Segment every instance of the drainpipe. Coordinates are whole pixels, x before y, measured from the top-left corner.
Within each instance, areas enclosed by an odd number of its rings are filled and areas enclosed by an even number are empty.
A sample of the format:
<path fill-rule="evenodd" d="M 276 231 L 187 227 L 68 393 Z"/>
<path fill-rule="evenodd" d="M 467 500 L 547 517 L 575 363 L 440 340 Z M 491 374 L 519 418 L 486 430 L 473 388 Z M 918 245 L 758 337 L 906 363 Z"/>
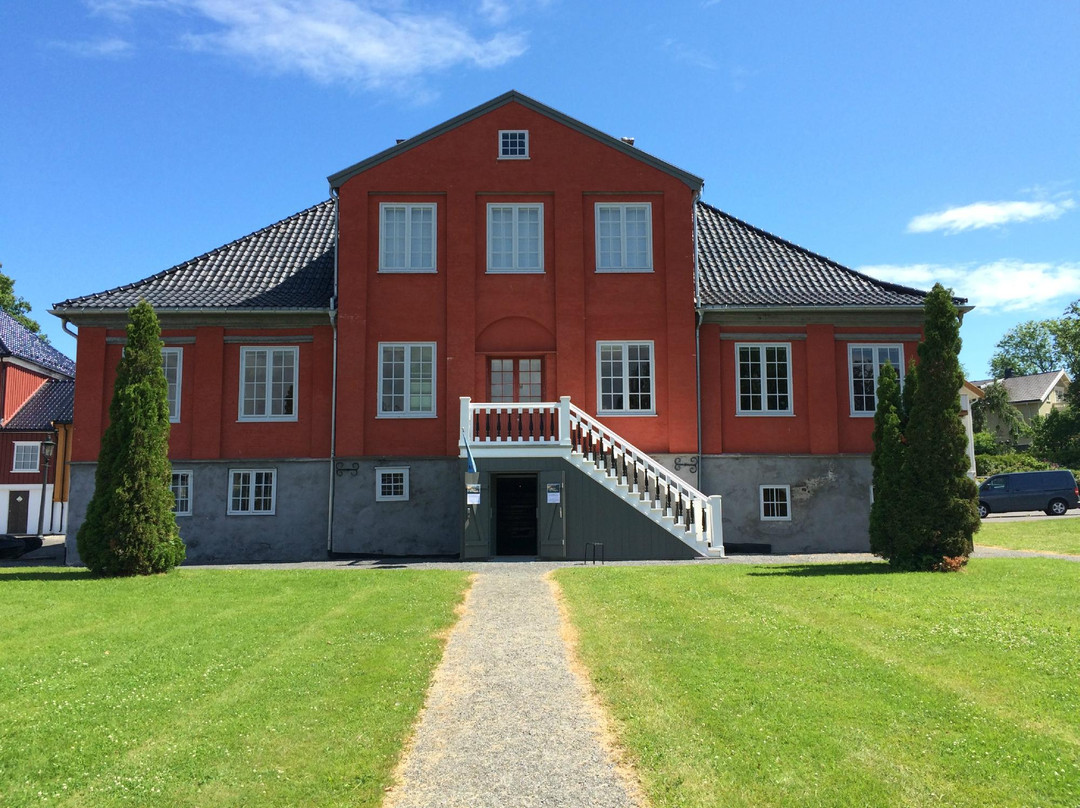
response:
<path fill-rule="evenodd" d="M 63 330 L 68 334 L 77 340 L 78 336 L 77 332 L 73 331 L 69 327 L 69 323 L 70 321 L 66 318 L 61 318 L 61 325 Z"/>
<path fill-rule="evenodd" d="M 705 494 L 702 425 L 702 398 L 701 381 L 700 334 L 704 313 L 700 307 L 701 303 L 700 292 L 700 274 L 698 252 L 697 203 L 700 197 L 700 192 L 694 192 L 692 205 L 693 241 L 694 289 L 695 311 L 695 376 L 697 435 L 697 452 L 698 464 L 697 489 Z"/>
<path fill-rule="evenodd" d="M 329 463 L 328 508 L 327 535 L 327 554 L 333 553 L 333 521 L 335 498 L 336 423 L 336 409 L 338 378 L 338 332 L 337 321 L 338 299 L 338 281 L 339 205 L 337 190 L 332 188 L 332 194 L 335 199 L 334 218 L 334 254 L 333 295 L 331 299 L 329 317 L 333 333 L 331 419 Z"/>

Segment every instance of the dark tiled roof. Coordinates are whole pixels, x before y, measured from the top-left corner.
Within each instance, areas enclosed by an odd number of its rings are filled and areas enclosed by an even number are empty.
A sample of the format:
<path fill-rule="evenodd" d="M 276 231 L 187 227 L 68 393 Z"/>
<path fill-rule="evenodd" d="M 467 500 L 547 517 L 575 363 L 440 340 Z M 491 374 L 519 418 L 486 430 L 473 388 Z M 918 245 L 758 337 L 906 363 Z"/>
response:
<path fill-rule="evenodd" d="M 0 311 L 0 356 L 9 356 L 33 363 L 49 370 L 69 376 L 73 376 L 75 372 L 75 363 L 66 356 L 43 340 L 5 312 Z"/>
<path fill-rule="evenodd" d="M 66 300 L 53 306 L 58 314 L 67 310 L 128 309 L 144 298 L 157 309 L 328 309 L 333 291 L 334 241 L 334 201 L 330 199 L 210 252 L 140 281 L 103 292 Z"/>
<path fill-rule="evenodd" d="M 73 409 L 75 380 L 53 380 L 46 382 L 32 395 L 4 426 L 8 430 L 41 431 L 51 431 L 53 422 L 71 423 L 73 418 Z"/>
<path fill-rule="evenodd" d="M 991 379 L 972 382 L 977 386 L 983 389 L 996 382 L 1007 390 L 1010 403 L 1016 403 L 1032 401 L 1044 401 L 1052 389 L 1058 382 L 1060 377 L 1065 377 L 1061 380 L 1067 385 L 1070 381 L 1064 370 L 1057 370 L 1043 373 L 1011 377 L 997 380 Z"/>
<path fill-rule="evenodd" d="M 810 307 L 923 306 L 926 292 L 873 279 L 748 224 L 705 203 L 699 202 L 696 216 L 700 278 L 700 305 L 707 308 L 751 308 L 775 306 Z"/>

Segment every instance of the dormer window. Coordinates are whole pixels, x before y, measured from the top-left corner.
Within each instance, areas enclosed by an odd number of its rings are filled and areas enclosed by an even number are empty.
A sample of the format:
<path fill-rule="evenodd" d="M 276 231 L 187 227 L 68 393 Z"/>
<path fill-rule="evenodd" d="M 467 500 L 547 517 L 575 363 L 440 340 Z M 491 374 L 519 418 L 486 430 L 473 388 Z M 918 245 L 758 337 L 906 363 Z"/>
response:
<path fill-rule="evenodd" d="M 499 159 L 529 159 L 528 130 L 499 130 Z"/>

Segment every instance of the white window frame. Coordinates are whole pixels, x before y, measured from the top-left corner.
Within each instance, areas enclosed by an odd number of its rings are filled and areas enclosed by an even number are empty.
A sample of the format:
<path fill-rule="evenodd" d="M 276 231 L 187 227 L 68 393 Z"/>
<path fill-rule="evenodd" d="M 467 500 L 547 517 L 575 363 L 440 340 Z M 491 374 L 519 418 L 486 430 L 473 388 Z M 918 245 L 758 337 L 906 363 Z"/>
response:
<path fill-rule="evenodd" d="M 436 203 L 382 202 L 379 207 L 379 223 L 378 264 L 380 273 L 411 273 L 415 274 L 436 273 L 438 265 L 437 247 L 438 243 L 438 212 Z M 430 265 L 415 267 L 410 265 L 412 261 L 412 212 L 416 210 L 427 210 L 431 211 Z M 405 221 L 404 256 L 402 265 L 389 265 L 386 261 L 386 247 L 387 229 L 386 212 L 391 209 L 405 209 Z"/>
<path fill-rule="evenodd" d="M 544 205 L 540 203 L 487 203 L 487 272 L 493 274 L 513 274 L 544 273 Z M 496 209 L 512 209 L 512 246 L 511 250 L 513 266 L 508 267 L 493 267 L 493 214 Z M 538 265 L 534 267 L 520 267 L 519 217 L 522 210 L 534 210 L 538 212 Z"/>
<path fill-rule="evenodd" d="M 410 493 L 409 472 L 409 467 L 377 467 L 375 477 L 375 499 L 380 502 L 403 501 L 408 501 Z M 383 494 L 383 481 L 384 477 L 401 474 L 403 481 L 403 493 L 400 495 L 388 494 Z"/>
<path fill-rule="evenodd" d="M 499 130 L 498 135 L 498 160 L 526 160 L 530 158 L 529 130 Z M 522 135 L 524 144 L 524 154 L 507 154 L 506 151 L 509 145 L 505 140 L 503 136 L 512 136 L 514 135 Z"/>
<path fill-rule="evenodd" d="M 857 418 L 874 417 L 877 403 L 876 394 L 881 364 L 878 354 L 878 350 L 899 350 L 899 365 L 895 367 L 898 377 L 898 382 L 902 390 L 904 379 L 905 367 L 903 343 L 850 343 L 848 347 L 848 367 L 847 371 L 849 391 L 849 412 L 851 416 Z M 854 352 L 858 349 L 869 349 L 874 351 L 872 395 L 875 407 L 869 410 L 856 410 L 855 396 L 854 361 Z"/>
<path fill-rule="evenodd" d="M 41 441 L 17 441 L 13 443 L 12 468 L 12 473 L 38 473 L 41 469 Z M 33 468 L 19 467 L 19 449 L 32 446 L 35 453 L 35 462 Z"/>
<path fill-rule="evenodd" d="M 276 495 L 277 481 L 276 468 L 230 468 L 228 477 L 227 500 L 227 515 L 252 516 L 271 516 L 276 514 Z M 270 509 L 255 510 L 255 478 L 256 474 L 269 474 L 271 490 L 270 499 Z M 246 508 L 234 509 L 233 493 L 234 481 L 238 475 L 249 475 Z"/>
<path fill-rule="evenodd" d="M 180 413 L 182 381 L 183 350 L 179 347 L 165 347 L 161 348 L 163 371 L 169 390 L 168 396 L 169 416 L 169 423 L 177 423 L 181 421 Z M 175 357 L 175 366 L 176 374 L 175 381 L 170 381 L 168 370 L 166 366 L 166 357 Z"/>
<path fill-rule="evenodd" d="M 772 484 L 772 485 L 759 485 L 759 516 L 761 521 L 791 521 L 792 517 L 791 512 L 791 498 L 790 485 L 782 485 Z M 780 516 L 776 515 L 766 515 L 766 508 L 765 495 L 766 491 L 783 491 L 783 500 L 781 504 L 779 500 L 772 505 L 783 505 L 786 514 Z"/>
<path fill-rule="evenodd" d="M 174 515 L 178 517 L 191 516 L 193 511 L 193 471 L 186 469 L 177 469 L 173 468 L 171 473 L 173 477 L 169 485 L 174 497 Z M 180 510 L 175 504 L 176 499 L 178 499 L 177 490 L 176 477 L 186 477 L 187 501 L 187 506 L 186 510 Z"/>
<path fill-rule="evenodd" d="M 279 421 L 286 422 L 298 420 L 299 389 L 299 346 L 245 346 L 240 349 L 239 393 L 238 400 L 238 422 L 258 422 Z M 278 353 L 292 355 L 292 367 L 293 371 L 291 405 L 292 412 L 275 414 L 271 412 L 274 403 L 273 390 L 273 356 Z M 258 353 L 266 353 L 266 377 L 263 382 L 262 399 L 266 412 L 262 414 L 245 414 L 246 388 L 245 381 L 248 357 Z"/>
<path fill-rule="evenodd" d="M 652 205 L 648 202 L 617 203 L 607 202 L 596 202 L 594 208 L 595 244 L 595 272 L 600 273 L 646 273 L 653 272 L 653 246 Z M 645 210 L 646 242 L 644 253 L 646 261 L 645 266 L 625 266 L 628 254 L 627 243 L 626 212 L 631 209 L 641 209 Z M 601 264 L 601 210 L 619 210 L 620 246 L 619 253 L 624 266 L 609 266 Z"/>
<path fill-rule="evenodd" d="M 650 340 L 608 341 L 597 341 L 596 350 L 597 414 L 604 416 L 654 416 L 656 412 L 656 398 L 657 392 L 655 383 L 656 369 L 656 355 L 654 343 Z M 629 408 L 630 384 L 628 350 L 630 346 L 648 346 L 649 354 L 649 389 L 650 409 L 633 409 Z M 603 392 L 602 352 L 604 347 L 621 347 L 623 352 L 621 376 L 622 380 L 624 405 L 623 409 L 603 409 Z"/>
<path fill-rule="evenodd" d="M 793 388 L 793 356 L 790 342 L 758 342 L 754 343 L 735 343 L 734 350 L 736 414 L 742 416 L 767 417 L 794 415 Z M 766 376 L 767 361 L 764 356 L 765 349 L 782 348 L 786 351 L 786 361 L 787 409 L 768 409 L 768 388 Z M 761 409 L 744 409 L 742 399 L 742 365 L 740 357 L 741 349 L 758 349 L 760 353 L 757 362 L 761 375 L 761 388 L 758 394 Z"/>
<path fill-rule="evenodd" d="M 379 418 L 437 418 L 438 387 L 437 382 L 437 342 L 379 342 L 378 347 L 378 375 L 376 388 L 377 400 L 377 412 Z M 406 353 L 404 365 L 404 409 L 400 411 L 384 409 L 383 387 L 385 370 L 384 354 L 385 348 L 404 348 Z M 411 354 L 413 349 L 431 348 L 431 410 L 411 409 L 412 367 L 413 360 Z"/>

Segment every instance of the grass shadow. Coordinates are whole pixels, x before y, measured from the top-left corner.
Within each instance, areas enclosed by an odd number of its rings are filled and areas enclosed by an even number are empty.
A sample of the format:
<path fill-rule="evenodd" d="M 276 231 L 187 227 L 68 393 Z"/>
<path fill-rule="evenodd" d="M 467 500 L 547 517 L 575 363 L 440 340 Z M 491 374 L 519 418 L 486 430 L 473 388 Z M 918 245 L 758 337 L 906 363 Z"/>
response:
<path fill-rule="evenodd" d="M 895 571 L 889 564 L 878 562 L 852 562 L 844 563 L 778 565 L 774 567 L 763 567 L 747 574 L 751 576 L 776 577 L 811 577 L 845 575 L 849 576 L 858 575 L 877 575 L 894 573 Z"/>
<path fill-rule="evenodd" d="M 79 568 L 67 570 L 8 567 L 0 567 L 0 586 L 5 582 L 20 581 L 79 581 L 102 580 L 101 576 L 95 575 L 85 568 Z"/>

